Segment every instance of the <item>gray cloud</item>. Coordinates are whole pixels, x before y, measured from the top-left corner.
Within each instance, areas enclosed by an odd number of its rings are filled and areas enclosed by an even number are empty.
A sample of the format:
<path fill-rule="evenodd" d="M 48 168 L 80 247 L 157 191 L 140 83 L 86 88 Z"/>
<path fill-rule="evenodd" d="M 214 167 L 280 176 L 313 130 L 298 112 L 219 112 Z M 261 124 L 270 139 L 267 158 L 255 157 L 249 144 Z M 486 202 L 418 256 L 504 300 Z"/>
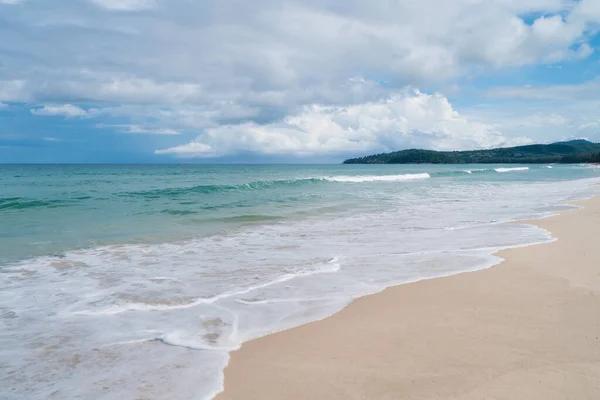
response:
<path fill-rule="evenodd" d="M 466 74 L 473 68 L 499 68 L 557 61 L 589 55 L 586 35 L 596 17 L 589 0 L 583 0 L 577 4 L 563 1 L 505 0 L 476 1 L 454 0 L 427 0 L 418 2 L 348 1 L 341 5 L 336 1 L 264 1 L 259 4 L 230 0 L 219 2 L 174 0 L 161 2 L 146 0 L 90 0 L 89 5 L 55 0 L 31 1 L 6 10 L 5 22 L 0 28 L 5 39 L 2 79 L 26 81 L 20 98 L 24 100 L 72 102 L 82 100 L 125 103 L 149 102 L 160 103 L 195 103 L 210 102 L 217 98 L 230 101 L 245 97 L 257 99 L 309 90 L 324 102 L 331 101 L 328 87 L 339 85 L 354 76 L 386 79 L 391 86 L 434 84 Z M 530 26 L 518 17 L 525 12 L 558 12 L 568 15 L 541 16 Z M 93 6 L 130 12 L 98 15 Z"/>
<path fill-rule="evenodd" d="M 156 4 L 155 0 L 89 0 L 91 3 L 108 10 L 121 11 L 137 11 L 150 9 L 155 8 Z"/>
<path fill-rule="evenodd" d="M 103 110 L 102 115 L 117 115 L 131 119 L 129 126 L 156 132 L 209 131 L 226 136 L 244 129 L 278 129 L 286 118 L 302 115 L 308 107 L 357 107 L 365 112 L 370 105 L 401 92 L 405 86 L 447 87 L 457 78 L 501 69 L 587 58 L 593 50 L 589 43 L 600 22 L 600 11 L 596 0 L 436 0 L 408 1 L 266 0 L 258 3 L 238 0 L 210 1 L 166 0 L 91 0 L 72 2 L 57 0 L 30 0 L 21 2 L 1 0 L 0 34 L 4 40 L 0 48 L 0 101 L 51 104 L 87 104 Z M 527 24 L 522 15 L 540 15 L 533 23 Z M 443 139 L 433 138 L 428 145 L 442 147 Z M 209 144 L 212 149 L 220 142 L 215 139 Z M 481 139 L 480 145 L 494 142 Z M 457 140 L 457 146 L 468 145 Z M 497 91 L 493 96 L 506 96 Z"/>

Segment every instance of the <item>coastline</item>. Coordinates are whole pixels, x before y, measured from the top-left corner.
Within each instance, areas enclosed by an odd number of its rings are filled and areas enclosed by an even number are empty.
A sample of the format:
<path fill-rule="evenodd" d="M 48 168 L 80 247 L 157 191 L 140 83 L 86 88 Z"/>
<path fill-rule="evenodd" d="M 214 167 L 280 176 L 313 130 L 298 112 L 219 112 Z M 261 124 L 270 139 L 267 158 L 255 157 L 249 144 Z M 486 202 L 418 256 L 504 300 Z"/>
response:
<path fill-rule="evenodd" d="M 536 225 L 550 232 L 557 240 L 548 243 L 505 249 L 494 254 L 504 260 L 488 269 L 390 287 L 379 293 L 359 298 L 331 317 L 244 343 L 240 350 L 233 352 L 225 373 L 225 390 L 215 399 L 393 398 L 450 399 L 512 398 L 535 399 L 600 398 L 600 317 L 597 312 L 600 307 L 600 273 L 595 271 L 594 260 L 600 260 L 600 251 L 595 248 L 595 238 L 600 236 L 600 196 L 576 203 L 585 207 L 542 219 L 519 223 Z"/>

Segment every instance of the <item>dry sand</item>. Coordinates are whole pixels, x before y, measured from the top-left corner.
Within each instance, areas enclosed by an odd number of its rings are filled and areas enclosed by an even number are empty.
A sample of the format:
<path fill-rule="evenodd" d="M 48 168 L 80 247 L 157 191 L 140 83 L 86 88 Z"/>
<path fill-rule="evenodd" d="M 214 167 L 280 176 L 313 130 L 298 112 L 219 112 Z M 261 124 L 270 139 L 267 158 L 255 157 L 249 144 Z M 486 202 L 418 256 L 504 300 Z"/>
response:
<path fill-rule="evenodd" d="M 580 203 L 586 208 L 533 222 L 549 231 L 560 240 L 552 243 L 502 251 L 498 254 L 506 261 L 490 269 L 393 287 L 378 294 L 361 298 L 330 318 L 248 342 L 235 352 L 225 372 L 225 391 L 217 399 L 271 400 L 296 399 L 524 399 L 600 399 L 600 197 Z"/>

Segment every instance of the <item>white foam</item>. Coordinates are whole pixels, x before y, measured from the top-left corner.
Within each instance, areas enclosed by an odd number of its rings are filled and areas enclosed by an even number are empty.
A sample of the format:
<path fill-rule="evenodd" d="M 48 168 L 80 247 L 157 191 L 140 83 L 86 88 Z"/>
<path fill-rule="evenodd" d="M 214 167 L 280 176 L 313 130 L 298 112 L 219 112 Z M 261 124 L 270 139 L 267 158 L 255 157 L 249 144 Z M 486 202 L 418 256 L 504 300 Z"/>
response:
<path fill-rule="evenodd" d="M 255 305 L 262 304 L 279 303 L 302 302 L 308 302 L 323 301 L 330 300 L 331 296 L 326 297 L 312 298 L 287 298 L 277 299 L 261 300 L 251 301 L 240 299 L 235 302 L 246 305 Z"/>
<path fill-rule="evenodd" d="M 529 170 L 529 167 L 515 167 L 513 168 L 496 168 L 495 171 L 500 173 L 513 172 L 518 171 L 522 171 Z"/>
<path fill-rule="evenodd" d="M 156 340 L 168 345 L 173 346 L 186 348 L 192 350 L 198 350 L 222 352 L 231 352 L 239 349 L 240 344 L 229 346 L 217 346 L 209 344 L 200 339 L 190 338 L 186 332 L 174 331 L 157 337 Z"/>
<path fill-rule="evenodd" d="M 329 316 L 346 306 L 352 299 L 382 290 L 387 286 L 485 268 L 499 260 L 491 255 L 496 249 L 548 241 L 548 233 L 532 226 L 521 226 L 501 222 L 543 216 L 556 205 L 596 192 L 593 186 L 599 179 L 585 181 L 541 183 L 461 183 L 460 190 L 452 183 L 437 185 L 380 185 L 387 194 L 341 214 L 294 219 L 274 224 L 246 226 L 223 234 L 174 243 L 113 245 L 69 252 L 60 257 L 44 257 L 25 261 L 0 274 L 0 315 L 17 316 L 0 320 L 0 357 L 14 373 L 6 384 L 21 398 L 43 398 L 50 386 L 57 399 L 86 398 L 100 385 L 109 388 L 95 399 L 146 397 L 160 399 L 172 397 L 172 388 L 177 387 L 178 398 L 212 398 L 222 387 L 222 371 L 228 360 L 228 352 L 247 340 Z M 345 193 L 355 193 L 359 188 L 334 184 Z M 56 268 L 57 261 L 86 267 Z M 374 192 L 369 185 L 363 185 L 369 194 Z"/>
<path fill-rule="evenodd" d="M 552 169 L 553 167 L 554 166 L 548 165 L 547 164 L 546 168 Z"/>
<path fill-rule="evenodd" d="M 462 172 L 464 172 L 468 174 L 471 174 L 475 172 L 492 171 L 493 171 L 492 169 L 480 168 L 476 169 L 472 169 L 462 170 Z"/>
<path fill-rule="evenodd" d="M 79 311 L 73 312 L 74 315 L 105 316 L 118 314 L 130 311 L 160 311 L 182 309 L 192 308 L 204 304 L 212 304 L 221 300 L 246 294 L 261 289 L 267 288 L 274 285 L 290 281 L 296 278 L 305 277 L 325 273 L 334 273 L 340 271 L 340 266 L 336 258 L 333 258 L 321 267 L 315 269 L 308 268 L 292 273 L 283 274 L 270 281 L 258 285 L 252 286 L 239 290 L 228 292 L 207 298 L 199 298 L 182 304 L 168 305 L 156 305 L 135 303 L 131 303 L 121 306 L 115 306 L 93 311 Z"/>
<path fill-rule="evenodd" d="M 386 182 L 405 181 L 427 179 L 431 177 L 429 173 L 417 173 L 415 174 L 384 175 L 343 176 L 339 176 L 325 177 L 323 179 L 328 181 L 335 182 L 358 183 L 367 182 L 378 182 L 376 181 Z"/>

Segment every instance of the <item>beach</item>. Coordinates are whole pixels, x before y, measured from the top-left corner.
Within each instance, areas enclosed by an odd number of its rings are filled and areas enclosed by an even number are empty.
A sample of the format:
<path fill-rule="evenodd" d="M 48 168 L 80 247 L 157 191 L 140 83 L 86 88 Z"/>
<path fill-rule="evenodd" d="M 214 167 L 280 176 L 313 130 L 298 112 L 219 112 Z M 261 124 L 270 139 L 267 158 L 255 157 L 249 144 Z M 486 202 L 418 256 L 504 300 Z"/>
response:
<path fill-rule="evenodd" d="M 554 242 L 504 250 L 496 254 L 505 260 L 488 269 L 391 287 L 379 293 L 360 298 L 338 313 L 328 318 L 244 343 L 240 350 L 233 352 L 225 373 L 225 390 L 216 399 L 545 399 L 599 399 L 600 393 L 600 250 L 597 244 L 600 236 L 600 197 L 576 203 L 584 208 L 529 222 L 549 231 L 558 239 Z"/>
<path fill-rule="evenodd" d="M 580 335 L 593 331 L 595 303 L 589 303 L 594 282 L 586 268 L 583 246 L 593 246 L 597 221 L 593 207 L 577 213 L 569 205 L 597 194 L 600 169 L 587 165 L 531 165 L 229 165 L 141 166 L 93 165 L 17 166 L 0 169 L 6 191 L 0 201 L 0 217 L 6 233 L 0 243 L 0 364 L 6 373 L 0 377 L 0 398 L 5 399 L 212 399 L 225 388 L 224 398 L 424 398 L 433 393 L 444 398 L 509 377 L 515 371 L 535 371 L 541 365 L 582 365 L 577 348 L 591 361 L 596 341 Z M 552 241 L 551 231 L 562 240 L 548 245 L 517 248 Z M 577 292 L 561 290 L 568 278 Z M 530 220 L 548 230 L 514 222 Z M 543 381 L 563 382 L 552 375 Z M 563 212 L 560 218 L 539 219 Z M 577 370 L 589 375 L 588 366 Z"/>

